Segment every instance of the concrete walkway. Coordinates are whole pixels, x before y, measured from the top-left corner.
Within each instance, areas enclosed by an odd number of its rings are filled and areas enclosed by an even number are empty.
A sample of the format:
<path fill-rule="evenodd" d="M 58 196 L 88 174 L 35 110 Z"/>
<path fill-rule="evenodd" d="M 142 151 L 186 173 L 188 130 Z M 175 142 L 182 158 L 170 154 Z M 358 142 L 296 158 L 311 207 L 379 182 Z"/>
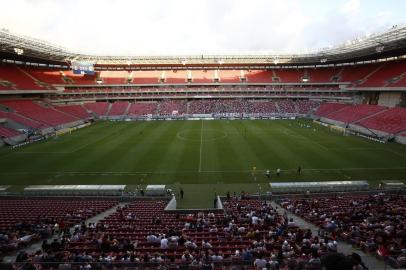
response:
<path fill-rule="evenodd" d="M 17 256 L 19 252 L 24 251 L 27 253 L 34 253 L 39 250 L 41 249 L 42 244 L 43 240 L 34 243 L 24 248 L 14 252 L 11 254 L 3 258 L 3 263 L 14 263 Z M 124 206 L 129 203 L 119 203 L 119 204 L 97 215 L 86 220 L 85 221 L 86 224 L 92 223 L 96 223 L 101 220 L 108 216 L 116 211 L 119 206 L 124 208 Z M 59 236 L 57 235 L 53 235 L 53 236 L 47 239 L 48 243 L 53 243 L 54 239 L 58 239 L 59 241 Z M 75 230 L 73 225 L 70 229 L 71 233 Z"/>
<path fill-rule="evenodd" d="M 389 265 L 384 263 L 384 261 L 377 258 L 370 254 L 366 253 L 359 249 L 354 248 L 353 246 L 349 244 L 344 241 L 338 241 L 338 251 L 346 255 L 350 254 L 355 252 L 361 256 L 363 261 L 367 267 L 371 270 L 394 269 Z M 271 203 L 273 207 L 275 207 L 279 213 L 283 215 L 286 212 L 289 218 L 293 218 L 293 219 L 297 226 L 311 230 L 313 235 L 318 235 L 318 227 L 306 221 L 302 218 L 281 207 L 281 206 L 273 201 Z"/>

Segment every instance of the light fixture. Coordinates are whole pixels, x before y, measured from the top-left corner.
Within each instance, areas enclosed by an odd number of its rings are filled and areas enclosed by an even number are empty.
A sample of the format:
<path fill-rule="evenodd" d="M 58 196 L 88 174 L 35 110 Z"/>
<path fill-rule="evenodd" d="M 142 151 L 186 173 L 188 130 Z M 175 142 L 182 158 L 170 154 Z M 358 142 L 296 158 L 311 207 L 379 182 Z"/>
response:
<path fill-rule="evenodd" d="M 385 48 L 384 45 L 381 45 L 376 47 L 376 51 L 379 53 L 381 53 L 384 49 Z"/>
<path fill-rule="evenodd" d="M 19 48 L 14 48 L 14 52 L 18 54 L 18 55 L 22 55 L 24 52 L 24 50 Z"/>

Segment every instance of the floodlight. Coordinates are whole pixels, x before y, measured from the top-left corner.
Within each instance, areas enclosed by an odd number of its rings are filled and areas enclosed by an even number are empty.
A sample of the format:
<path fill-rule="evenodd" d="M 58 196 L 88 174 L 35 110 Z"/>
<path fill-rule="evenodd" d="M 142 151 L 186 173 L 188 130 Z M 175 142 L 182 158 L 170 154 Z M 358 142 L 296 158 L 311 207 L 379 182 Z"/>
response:
<path fill-rule="evenodd" d="M 382 45 L 378 46 L 377 45 L 376 50 L 379 54 L 380 53 L 384 50 L 385 47 Z"/>
<path fill-rule="evenodd" d="M 19 48 L 14 48 L 15 53 L 19 54 L 17 55 L 22 55 L 24 52 L 24 50 Z"/>

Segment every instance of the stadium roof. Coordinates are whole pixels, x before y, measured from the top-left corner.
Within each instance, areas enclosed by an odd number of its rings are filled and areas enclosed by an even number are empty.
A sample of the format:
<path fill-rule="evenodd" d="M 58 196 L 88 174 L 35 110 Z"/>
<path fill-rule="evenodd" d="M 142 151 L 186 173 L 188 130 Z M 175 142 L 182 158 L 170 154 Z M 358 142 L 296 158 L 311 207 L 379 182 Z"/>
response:
<path fill-rule="evenodd" d="M 156 56 L 115 56 L 93 55 L 77 53 L 63 47 L 40 40 L 24 36 L 17 35 L 5 30 L 0 30 L 0 44 L 1 48 L 0 55 L 0 59 L 8 59 L 26 62 L 65 63 L 69 64 L 73 61 L 82 61 L 92 63 L 100 67 L 107 66 L 122 67 L 126 69 L 132 69 L 129 67 L 155 67 L 159 66 L 176 67 L 209 67 L 224 68 L 238 66 L 251 66 L 255 65 L 267 67 L 279 65 L 320 65 L 373 60 L 406 55 L 406 26 L 399 27 L 395 26 L 385 32 L 371 35 L 364 38 L 359 38 L 331 48 L 326 48 L 310 53 L 297 54 L 237 55 L 188 55 Z"/>

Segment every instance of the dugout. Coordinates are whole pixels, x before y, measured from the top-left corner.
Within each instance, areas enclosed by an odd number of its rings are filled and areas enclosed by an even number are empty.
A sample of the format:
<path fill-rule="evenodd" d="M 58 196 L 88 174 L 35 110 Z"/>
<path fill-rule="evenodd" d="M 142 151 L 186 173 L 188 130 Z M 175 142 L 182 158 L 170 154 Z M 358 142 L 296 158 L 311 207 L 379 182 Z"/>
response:
<path fill-rule="evenodd" d="M 384 180 L 382 181 L 381 182 L 381 188 L 387 190 L 391 190 L 396 189 L 396 190 L 400 189 L 404 189 L 405 187 L 405 183 L 399 180 Z"/>
<path fill-rule="evenodd" d="M 24 194 L 29 195 L 34 195 L 62 196 L 121 196 L 127 185 L 31 185 L 24 188 Z"/>
<path fill-rule="evenodd" d="M 5 193 L 10 186 L 11 185 L 1 185 L 0 188 L 0 193 Z"/>
<path fill-rule="evenodd" d="M 281 193 L 304 193 L 308 191 L 312 193 L 325 192 L 334 192 L 357 191 L 363 191 L 369 189 L 369 185 L 367 181 L 324 181 L 322 182 L 280 182 L 270 183 L 269 185 L 272 193 L 276 194 Z"/>
<path fill-rule="evenodd" d="M 164 185 L 147 185 L 146 189 L 145 190 L 145 195 L 148 196 L 165 196 L 166 194 L 166 186 Z"/>

